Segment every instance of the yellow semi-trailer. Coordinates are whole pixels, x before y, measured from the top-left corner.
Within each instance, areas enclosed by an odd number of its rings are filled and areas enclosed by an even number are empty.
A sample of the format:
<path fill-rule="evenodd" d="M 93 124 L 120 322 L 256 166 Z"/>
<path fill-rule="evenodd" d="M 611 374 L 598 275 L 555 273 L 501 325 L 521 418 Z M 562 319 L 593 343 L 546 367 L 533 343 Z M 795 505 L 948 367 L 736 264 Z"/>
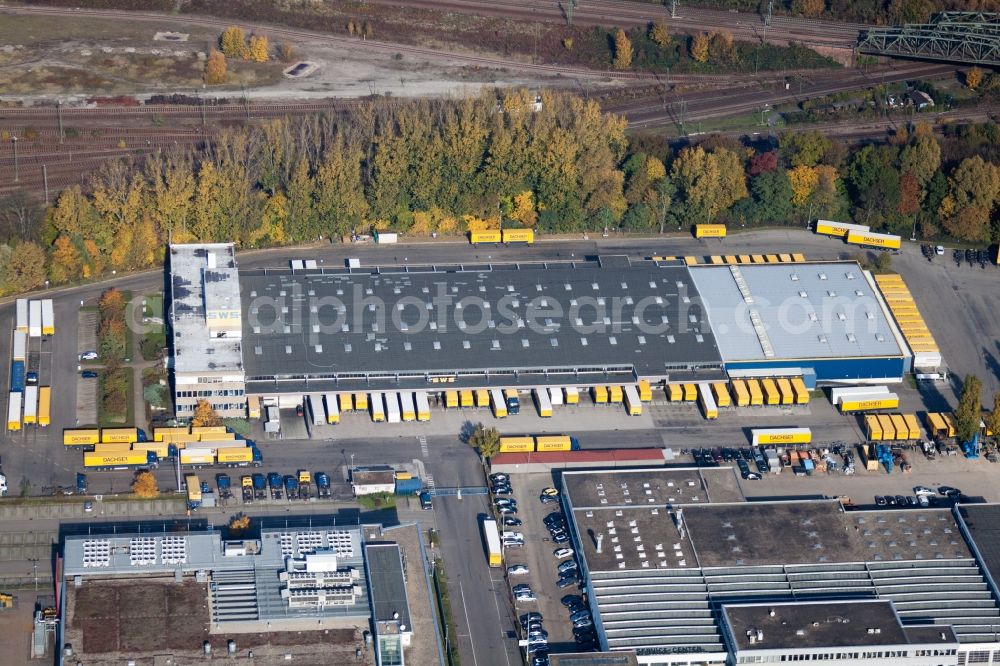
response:
<path fill-rule="evenodd" d="M 772 378 L 764 378 L 762 381 L 762 386 L 764 393 L 765 401 L 767 405 L 777 405 L 781 403 L 781 396 L 776 383 Z"/>
<path fill-rule="evenodd" d="M 257 419 L 261 417 L 260 404 L 260 397 L 255 395 L 247 396 L 247 413 L 249 419 Z"/>
<path fill-rule="evenodd" d="M 413 393 L 408 391 L 403 391 L 399 393 L 400 414 L 403 422 L 411 422 L 416 420 L 417 416 L 417 412 Z"/>
<path fill-rule="evenodd" d="M 539 416 L 543 418 L 548 418 L 552 416 L 553 410 L 550 397 L 547 389 L 543 387 L 544 388 L 536 388 L 532 390 L 534 400 Z"/>
<path fill-rule="evenodd" d="M 163 442 L 138 442 L 131 445 L 131 451 L 153 451 L 159 461 L 168 458 L 170 455 L 169 451 L 170 445 Z"/>
<path fill-rule="evenodd" d="M 846 413 L 861 411 L 868 411 L 886 409 L 895 409 L 899 407 L 899 397 L 895 394 L 891 393 L 882 396 L 867 398 L 859 398 L 847 400 L 842 400 L 840 404 L 841 412 Z"/>
<path fill-rule="evenodd" d="M 608 392 L 606 386 L 594 386 L 591 390 L 593 402 L 596 404 L 604 404 L 608 402 Z"/>
<path fill-rule="evenodd" d="M 718 407 L 722 408 L 731 406 L 731 401 L 728 389 L 724 382 L 716 382 L 712 384 L 713 396 Z"/>
<path fill-rule="evenodd" d="M 50 425 L 51 421 L 51 387 L 44 386 L 39 388 L 38 417 L 38 425 L 44 427 Z"/>
<path fill-rule="evenodd" d="M 417 391 L 413 394 L 416 410 L 416 417 L 418 422 L 428 422 L 431 415 L 429 401 L 429 397 L 427 393 L 422 391 Z"/>
<path fill-rule="evenodd" d="M 489 566 L 494 568 L 502 566 L 503 562 L 501 544 L 497 524 L 494 519 L 487 518 L 482 520 L 482 531 L 487 558 Z"/>
<path fill-rule="evenodd" d="M 666 389 L 667 397 L 670 402 L 679 402 L 683 400 L 684 394 L 682 385 L 678 384 L 667 384 Z"/>
<path fill-rule="evenodd" d="M 200 434 L 198 435 L 211 434 L 224 433 L 228 432 L 226 426 L 192 426 L 190 430 L 191 434 Z"/>
<path fill-rule="evenodd" d="M 502 232 L 499 230 L 488 230 L 486 231 L 476 231 L 470 232 L 470 243 L 474 245 L 482 243 L 494 243 L 498 244 L 502 242 Z"/>
<path fill-rule="evenodd" d="M 251 447 L 246 446 L 240 447 L 230 447 L 220 448 L 216 450 L 216 459 L 219 464 L 225 464 L 248 463 L 252 462 L 253 458 L 253 452 Z"/>
<path fill-rule="evenodd" d="M 215 456 L 216 450 L 211 448 L 185 448 L 179 452 L 179 461 L 181 465 L 213 465 L 215 462 Z"/>
<path fill-rule="evenodd" d="M 500 389 L 492 389 L 490 392 L 492 412 L 496 418 L 505 418 L 508 414 L 506 401 Z"/>
<path fill-rule="evenodd" d="M 455 408 L 459 407 L 459 395 L 458 390 L 446 390 L 444 393 L 444 404 L 445 408 Z"/>
<path fill-rule="evenodd" d="M 63 441 L 65 446 L 92 446 L 100 442 L 100 431 L 97 429 L 64 429 L 63 434 Z"/>
<path fill-rule="evenodd" d="M 354 406 L 352 394 L 348 393 L 341 393 L 338 395 L 339 409 L 340 413 L 344 413 L 352 411 Z"/>
<path fill-rule="evenodd" d="M 751 397 L 745 381 L 741 379 L 735 379 L 731 381 L 732 396 L 737 406 L 742 407 L 749 406 Z"/>
<path fill-rule="evenodd" d="M 624 388 L 624 400 L 627 413 L 631 416 L 638 416 L 642 414 L 642 403 L 637 388 L 633 385 L 626 385 Z"/>
<path fill-rule="evenodd" d="M 846 239 L 846 243 L 870 247 L 893 249 L 900 249 L 901 245 L 901 237 L 896 235 L 886 234 L 880 234 L 869 232 L 849 232 Z"/>
<path fill-rule="evenodd" d="M 326 421 L 327 424 L 338 424 L 340 421 L 340 408 L 338 404 L 338 399 L 336 395 L 332 393 L 324 394 L 323 402 L 325 403 Z"/>
<path fill-rule="evenodd" d="M 624 398 L 622 387 L 617 385 L 607 386 L 608 390 L 608 398 L 609 402 L 617 404 L 622 403 Z"/>
<path fill-rule="evenodd" d="M 566 405 L 572 405 L 579 404 L 579 389 L 575 387 L 566 387 L 564 390 L 564 401 Z"/>
<path fill-rule="evenodd" d="M 643 379 L 638 382 L 638 389 L 639 397 L 642 402 L 651 402 L 653 397 L 651 385 L 648 380 Z"/>
<path fill-rule="evenodd" d="M 789 378 L 777 378 L 776 382 L 780 395 L 782 405 L 790 405 L 795 403 L 795 394 L 791 385 Z"/>
<path fill-rule="evenodd" d="M 806 444 L 811 443 L 812 439 L 811 430 L 808 428 L 762 428 L 758 429 L 751 429 L 752 444 L 755 446 L 766 444 Z"/>
<path fill-rule="evenodd" d="M 500 453 L 515 453 L 530 452 L 534 451 L 535 443 L 535 438 L 528 436 L 522 436 L 518 437 L 500 437 Z"/>
<path fill-rule="evenodd" d="M 700 383 L 697 385 L 699 394 L 699 404 L 706 419 L 713 420 L 718 418 L 718 408 L 712 393 L 712 387 L 707 383 Z"/>
<path fill-rule="evenodd" d="M 535 239 L 533 229 L 504 229 L 502 232 L 502 243 L 520 243 L 533 244 Z"/>
<path fill-rule="evenodd" d="M 824 220 L 817 220 L 815 230 L 816 234 L 838 237 L 844 237 L 851 231 L 864 233 L 869 231 L 870 227 L 866 225 L 861 225 Z"/>
<path fill-rule="evenodd" d="M 354 393 L 354 405 L 356 410 L 361 411 L 368 411 L 368 398 L 366 393 Z"/>
<path fill-rule="evenodd" d="M 697 388 L 695 384 L 683 384 L 683 400 L 687 402 L 693 402 L 697 400 Z"/>
<path fill-rule="evenodd" d="M 695 224 L 695 238 L 724 238 L 727 234 L 727 227 L 723 224 Z"/>
<path fill-rule="evenodd" d="M 96 452 L 84 452 L 84 468 L 89 469 L 132 469 L 144 467 L 156 467 L 156 458 L 155 453 L 146 451 L 132 451 L 127 453 L 111 454 L 103 454 Z"/>
<path fill-rule="evenodd" d="M 464 389 L 459 391 L 459 405 L 463 408 L 470 408 L 475 406 L 474 395 L 473 391 L 469 389 Z"/>
<path fill-rule="evenodd" d="M 101 430 L 101 436 L 100 441 L 103 443 L 131 443 L 143 440 L 145 439 L 144 435 L 140 436 L 138 428 L 105 428 Z"/>
<path fill-rule="evenodd" d="M 123 454 L 127 453 L 133 450 L 131 443 L 99 443 L 94 446 L 93 452 L 106 455 Z"/>
<path fill-rule="evenodd" d="M 750 405 L 755 406 L 762 406 L 764 403 L 764 395 L 759 381 L 755 379 L 749 379 L 746 381 L 750 396 Z"/>
<path fill-rule="evenodd" d="M 154 441 L 165 441 L 165 435 L 189 435 L 190 431 L 188 427 L 158 427 L 153 430 L 154 438 L 153 436 Z"/>
<path fill-rule="evenodd" d="M 544 436 L 538 436 L 534 438 L 535 444 L 535 450 L 539 452 L 566 451 L 574 450 L 579 447 L 574 447 L 572 438 L 566 435 L 548 435 Z"/>
<path fill-rule="evenodd" d="M 386 419 L 383 404 L 383 397 L 381 393 L 372 393 L 370 402 L 371 410 L 371 417 L 373 422 L 384 422 Z"/>

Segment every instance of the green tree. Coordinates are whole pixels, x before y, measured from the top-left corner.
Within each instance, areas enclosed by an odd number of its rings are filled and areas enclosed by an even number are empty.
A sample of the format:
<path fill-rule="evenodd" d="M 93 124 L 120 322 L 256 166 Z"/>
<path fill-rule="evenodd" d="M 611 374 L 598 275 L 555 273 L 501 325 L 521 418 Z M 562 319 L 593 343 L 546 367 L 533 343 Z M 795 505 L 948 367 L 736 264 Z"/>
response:
<path fill-rule="evenodd" d="M 911 173 L 921 188 L 925 187 L 933 176 L 940 169 L 941 159 L 941 148 L 934 134 L 919 134 L 912 139 L 910 143 L 901 150 L 899 162 L 901 173 Z"/>
<path fill-rule="evenodd" d="M 792 13 L 801 16 L 813 18 L 822 14 L 825 9 L 825 0 L 792 0 L 791 7 Z"/>
<path fill-rule="evenodd" d="M 667 25 L 663 21 L 658 21 L 651 24 L 649 28 L 649 39 L 662 48 L 668 48 L 671 42 L 671 37 L 669 33 Z"/>
<path fill-rule="evenodd" d="M 329 148 L 324 160 L 320 165 L 315 176 L 315 207 L 318 217 L 318 223 L 325 234 L 335 238 L 353 230 L 359 229 L 368 212 L 369 208 L 361 178 L 361 151 L 345 144 L 343 139 L 339 139 Z"/>
<path fill-rule="evenodd" d="M 964 381 L 958 405 L 954 413 L 956 436 L 959 442 L 970 442 L 978 431 L 979 433 L 982 407 L 981 400 L 982 383 L 977 376 L 967 375 Z"/>
<path fill-rule="evenodd" d="M 486 427 L 480 423 L 469 437 L 468 444 L 478 452 L 482 459 L 488 459 L 496 455 L 500 450 L 500 433 L 496 428 Z"/>
<path fill-rule="evenodd" d="M 681 150 L 672 166 L 671 176 L 678 193 L 677 204 L 682 208 L 677 214 L 678 218 L 687 218 L 689 222 L 707 221 L 748 195 L 743 165 L 739 157 L 727 149 L 721 148 L 707 154 L 701 146 Z"/>
<path fill-rule="evenodd" d="M 805 132 L 787 132 L 781 136 L 779 146 L 783 158 L 794 167 L 805 166 L 814 166 L 819 163 L 824 155 L 831 147 L 831 141 L 823 133 L 816 131 L 809 131 Z"/>
<path fill-rule="evenodd" d="M 992 409 L 982 416 L 988 430 L 993 433 L 993 437 L 1000 437 L 1000 392 L 994 393 Z"/>

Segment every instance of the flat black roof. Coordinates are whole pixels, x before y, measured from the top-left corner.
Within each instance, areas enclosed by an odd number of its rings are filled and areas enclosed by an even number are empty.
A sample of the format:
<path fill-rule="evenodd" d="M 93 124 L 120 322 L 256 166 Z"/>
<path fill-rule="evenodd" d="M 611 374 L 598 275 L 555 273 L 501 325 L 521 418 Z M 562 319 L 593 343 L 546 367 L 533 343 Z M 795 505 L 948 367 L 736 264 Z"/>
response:
<path fill-rule="evenodd" d="M 401 550 L 395 542 L 386 543 L 376 542 L 366 544 L 365 550 L 374 618 L 376 622 L 387 622 L 398 621 L 402 631 L 412 631 L 405 582 Z"/>
<path fill-rule="evenodd" d="M 635 381 L 636 377 L 709 380 L 722 377 L 720 353 L 687 266 L 611 257 L 595 261 L 451 266 L 387 267 L 350 271 L 346 269 L 241 271 L 244 361 L 249 392 L 437 388 L 437 378 L 457 386 L 526 386 Z"/>
<path fill-rule="evenodd" d="M 738 650 L 768 650 L 798 648 L 802 649 L 902 645 L 909 642 L 890 601 L 866 601 L 805 602 L 741 605 L 723 605 L 723 622 Z"/>
<path fill-rule="evenodd" d="M 959 514 L 987 571 L 995 584 L 1000 584 L 1000 504 L 963 504 L 958 507 Z"/>

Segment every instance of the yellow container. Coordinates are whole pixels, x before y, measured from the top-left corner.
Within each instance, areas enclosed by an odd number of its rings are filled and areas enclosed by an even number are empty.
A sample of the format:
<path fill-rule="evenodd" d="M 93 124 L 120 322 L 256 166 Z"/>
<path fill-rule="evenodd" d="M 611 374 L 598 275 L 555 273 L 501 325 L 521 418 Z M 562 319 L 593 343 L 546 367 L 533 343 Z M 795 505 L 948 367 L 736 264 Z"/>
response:
<path fill-rule="evenodd" d="M 470 240 L 471 244 L 488 243 L 498 243 L 502 242 L 502 234 L 500 230 L 490 230 L 486 231 L 470 232 Z"/>
<path fill-rule="evenodd" d="M 454 390 L 448 390 L 444 392 L 445 400 L 445 408 L 454 408 L 459 406 L 459 398 L 458 391 Z"/>
<path fill-rule="evenodd" d="M 652 400 L 652 391 L 650 383 L 648 380 L 640 380 L 638 385 L 638 389 L 640 400 L 644 402 L 648 402 Z"/>
<path fill-rule="evenodd" d="M 781 403 L 781 395 L 774 380 L 770 378 L 766 378 L 762 380 L 762 385 L 764 392 L 765 401 L 767 405 L 777 405 Z"/>
<path fill-rule="evenodd" d="M 368 397 L 366 393 L 354 393 L 354 401 L 355 409 L 360 411 L 364 411 L 368 410 Z"/>
<path fill-rule="evenodd" d="M 744 407 L 750 405 L 751 396 L 745 381 L 741 379 L 734 379 L 731 383 L 732 393 L 735 404 L 740 407 Z"/>
<path fill-rule="evenodd" d="M 465 407 L 474 407 L 474 395 L 472 390 L 466 390 L 460 390 L 460 406 L 464 408 Z"/>
<path fill-rule="evenodd" d="M 722 382 L 717 382 L 712 384 L 712 391 L 718 408 L 729 407 L 731 404 L 730 396 L 726 384 Z"/>
<path fill-rule="evenodd" d="M 697 400 L 697 386 L 694 384 L 683 384 L 683 397 L 684 401 L 688 402 L 692 402 Z"/>
<path fill-rule="evenodd" d="M 534 451 L 535 441 L 533 437 L 527 436 L 521 437 L 500 437 L 500 452 L 504 453 L 529 452 Z"/>
<path fill-rule="evenodd" d="M 789 378 L 777 378 L 777 385 L 780 395 L 782 405 L 790 405 L 795 403 L 795 395 L 790 382 Z"/>
<path fill-rule="evenodd" d="M 759 380 L 754 379 L 746 379 L 747 386 L 750 396 L 750 405 L 755 406 L 760 406 L 764 404 L 764 397 Z"/>
<path fill-rule="evenodd" d="M 475 401 L 477 407 L 489 407 L 489 394 L 488 390 L 484 389 L 477 389 L 475 392 Z"/>
<path fill-rule="evenodd" d="M 502 241 L 505 243 L 522 243 L 531 244 L 535 241 L 534 232 L 532 229 L 504 229 L 502 232 Z"/>
<path fill-rule="evenodd" d="M 705 238 L 709 237 L 722 238 L 726 237 L 727 233 L 727 227 L 723 224 L 695 224 L 695 238 Z"/>
<path fill-rule="evenodd" d="M 614 385 L 608 387 L 608 398 L 609 402 L 617 404 L 623 402 L 623 391 L 621 386 Z"/>
<path fill-rule="evenodd" d="M 599 404 L 603 404 L 608 402 L 608 392 L 606 387 L 602 386 L 593 386 L 591 391 L 593 402 Z"/>
<path fill-rule="evenodd" d="M 353 401 L 351 393 L 340 393 L 338 397 L 339 408 L 341 412 L 348 412 L 353 410 Z"/>

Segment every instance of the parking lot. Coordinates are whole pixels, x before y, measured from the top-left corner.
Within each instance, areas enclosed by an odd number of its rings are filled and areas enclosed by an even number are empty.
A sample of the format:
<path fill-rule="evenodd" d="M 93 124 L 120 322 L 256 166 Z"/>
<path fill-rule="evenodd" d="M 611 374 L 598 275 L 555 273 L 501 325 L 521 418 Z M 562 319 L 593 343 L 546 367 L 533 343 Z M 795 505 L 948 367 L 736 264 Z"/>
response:
<path fill-rule="evenodd" d="M 510 573 L 510 567 L 527 566 L 528 573 L 506 575 L 508 590 L 518 585 L 528 585 L 536 599 L 532 601 L 519 601 L 511 594 L 517 617 L 522 620 L 529 613 L 536 612 L 542 614 L 541 627 L 547 635 L 548 650 L 552 652 L 571 652 L 580 650 L 581 646 L 576 643 L 569 612 L 560 600 L 580 593 L 580 585 L 574 578 L 574 571 L 570 562 L 576 562 L 573 555 L 558 557 L 554 554 L 557 550 L 565 548 L 573 550 L 570 542 L 556 543 L 546 524 L 546 516 L 562 515 L 561 503 L 557 498 L 549 503 L 543 503 L 540 498 L 544 489 L 554 487 L 554 477 L 547 473 L 515 474 L 510 480 L 512 494 L 502 496 L 517 499 L 517 514 L 510 516 L 522 522 L 518 525 L 502 526 L 503 531 L 524 534 L 524 546 L 504 548 L 504 570 Z M 565 568 L 565 580 L 574 579 L 572 583 L 557 586 L 563 575 L 559 570 L 560 564 Z M 525 625 L 520 621 L 517 630 L 522 639 L 529 637 Z M 554 527 L 558 525 L 556 518 L 550 518 Z"/>

